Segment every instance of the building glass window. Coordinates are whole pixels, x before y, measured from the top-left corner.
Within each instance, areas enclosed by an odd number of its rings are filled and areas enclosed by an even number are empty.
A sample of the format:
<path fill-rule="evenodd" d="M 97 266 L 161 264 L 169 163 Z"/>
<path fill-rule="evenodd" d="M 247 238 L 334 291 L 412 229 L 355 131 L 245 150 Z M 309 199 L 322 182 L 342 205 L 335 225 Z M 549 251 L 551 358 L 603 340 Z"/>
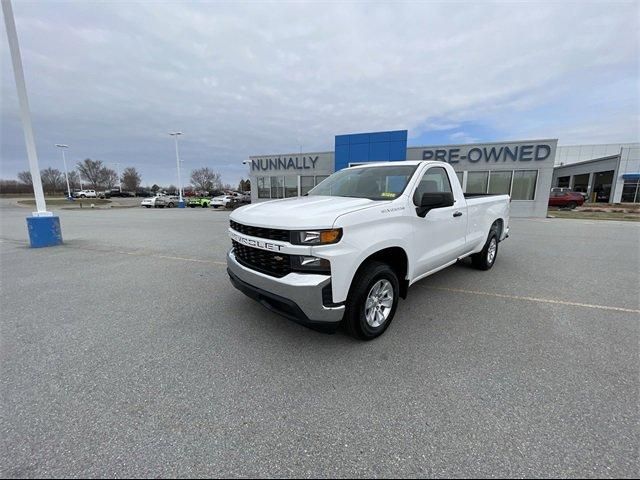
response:
<path fill-rule="evenodd" d="M 571 177 L 569 176 L 565 176 L 561 177 L 558 177 L 557 186 L 558 187 L 562 188 L 566 188 L 570 187 L 570 181 Z"/>
<path fill-rule="evenodd" d="M 621 202 L 626 203 L 640 203 L 640 179 L 636 180 L 624 180 L 623 188 L 622 191 Z"/>
<path fill-rule="evenodd" d="M 300 195 L 304 195 L 315 186 L 315 181 L 314 176 L 301 176 L 300 179 Z"/>
<path fill-rule="evenodd" d="M 513 172 L 513 183 L 511 196 L 513 200 L 534 200 L 538 170 L 517 170 Z"/>
<path fill-rule="evenodd" d="M 277 177 L 272 175 L 271 180 L 271 198 L 284 198 L 284 178 L 280 176 Z"/>
<path fill-rule="evenodd" d="M 320 175 L 315 177 L 315 185 L 317 185 L 327 178 L 328 178 L 328 175 Z"/>
<path fill-rule="evenodd" d="M 474 171 L 468 171 L 467 174 L 467 180 L 466 193 L 475 194 L 483 194 L 487 193 L 487 188 L 489 172 L 485 171 L 476 172 Z"/>
<path fill-rule="evenodd" d="M 286 198 L 293 197 L 298 197 L 298 176 L 284 176 L 284 189 Z"/>
<path fill-rule="evenodd" d="M 258 193 L 258 198 L 271 198 L 270 191 L 270 177 L 257 177 Z"/>
<path fill-rule="evenodd" d="M 463 187 L 464 173 L 465 172 L 456 172 L 456 175 L 459 181 L 460 186 Z"/>
<path fill-rule="evenodd" d="M 488 194 L 509 194 L 511 187 L 512 171 L 491 171 L 489 181 Z"/>

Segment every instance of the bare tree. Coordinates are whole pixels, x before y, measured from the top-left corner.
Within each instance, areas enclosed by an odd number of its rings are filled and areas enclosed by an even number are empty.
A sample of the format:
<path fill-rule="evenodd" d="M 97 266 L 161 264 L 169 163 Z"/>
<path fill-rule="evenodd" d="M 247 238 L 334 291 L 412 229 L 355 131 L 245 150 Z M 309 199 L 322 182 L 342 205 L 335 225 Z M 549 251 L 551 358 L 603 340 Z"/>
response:
<path fill-rule="evenodd" d="M 31 185 L 33 184 L 31 175 L 30 171 L 22 171 L 17 174 L 17 176 L 19 181 L 23 184 L 27 185 Z"/>
<path fill-rule="evenodd" d="M 107 189 L 111 189 L 116 187 L 119 183 L 118 175 L 116 171 L 105 167 L 105 168 L 101 169 L 100 174 L 100 179 L 99 184 L 103 186 Z"/>
<path fill-rule="evenodd" d="M 122 185 L 125 190 L 135 192 L 141 184 L 141 176 L 134 167 L 127 167 L 123 172 L 121 177 L 121 181 Z"/>
<path fill-rule="evenodd" d="M 197 191 L 209 191 L 220 188 L 221 182 L 221 175 L 215 172 L 211 169 L 206 167 L 191 171 L 191 183 Z"/>
<path fill-rule="evenodd" d="M 83 161 L 79 162 L 77 166 L 82 178 L 88 182 L 94 190 L 97 189 L 104 179 L 105 168 L 102 161 L 98 160 L 95 161 L 87 158 Z"/>
<path fill-rule="evenodd" d="M 59 170 L 49 167 L 42 170 L 41 175 L 43 190 L 49 194 L 64 190 L 64 183 L 63 174 Z"/>
<path fill-rule="evenodd" d="M 71 190 L 77 189 L 80 189 L 80 178 L 78 172 L 74 170 L 68 172 L 68 178 Z"/>

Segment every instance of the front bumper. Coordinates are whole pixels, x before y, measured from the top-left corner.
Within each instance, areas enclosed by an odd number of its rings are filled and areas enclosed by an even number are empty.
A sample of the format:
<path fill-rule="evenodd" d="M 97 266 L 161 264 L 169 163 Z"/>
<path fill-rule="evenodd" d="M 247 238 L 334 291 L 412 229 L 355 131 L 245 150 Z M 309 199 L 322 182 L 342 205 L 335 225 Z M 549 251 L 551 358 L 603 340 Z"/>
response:
<path fill-rule="evenodd" d="M 309 326 L 321 328 L 328 327 L 335 327 L 342 319 L 345 308 L 344 304 L 330 307 L 323 306 L 322 289 L 330 283 L 331 277 L 326 275 L 291 273 L 281 278 L 272 277 L 252 270 L 238 263 L 232 249 L 227 256 L 228 274 L 233 285 L 248 296 L 256 300 L 267 308 L 290 319 Z"/>

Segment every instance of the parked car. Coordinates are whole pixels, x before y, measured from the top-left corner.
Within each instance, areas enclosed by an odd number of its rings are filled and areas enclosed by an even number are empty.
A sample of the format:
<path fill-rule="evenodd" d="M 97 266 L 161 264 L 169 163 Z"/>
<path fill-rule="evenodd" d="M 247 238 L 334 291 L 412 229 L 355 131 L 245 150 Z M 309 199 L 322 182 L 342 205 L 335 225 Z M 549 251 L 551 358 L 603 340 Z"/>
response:
<path fill-rule="evenodd" d="M 78 198 L 97 198 L 97 195 L 95 190 L 81 190 L 77 192 L 74 192 L 74 195 Z"/>
<path fill-rule="evenodd" d="M 227 207 L 228 206 L 233 202 L 235 197 L 234 197 L 230 195 L 222 195 L 212 198 L 210 203 L 213 208 Z"/>
<path fill-rule="evenodd" d="M 209 198 L 201 197 L 193 197 L 188 200 L 187 205 L 187 206 L 191 208 L 200 207 L 205 208 L 209 207 L 211 201 Z"/>
<path fill-rule="evenodd" d="M 333 174 L 303 197 L 271 201 L 239 207 L 230 215 L 230 233 L 232 247 L 227 256 L 228 273 L 234 286 L 269 309 L 301 323 L 325 330 L 335 330 L 342 321 L 351 334 L 360 339 L 369 340 L 381 335 L 392 321 L 400 297 L 405 298 L 410 285 L 469 256 L 477 269 L 490 270 L 496 260 L 499 243 L 509 236 L 510 199 L 508 195 L 464 194 L 455 171 L 449 163 L 429 161 L 400 161 L 347 168 Z"/>
<path fill-rule="evenodd" d="M 163 195 L 156 197 L 156 201 L 154 206 L 158 208 L 165 208 L 163 207 L 171 208 L 178 207 L 179 203 L 179 197 L 174 195 Z"/>
<path fill-rule="evenodd" d="M 580 192 L 566 191 L 551 191 L 549 199 L 548 206 L 568 208 L 573 209 L 584 204 L 585 200 L 584 196 Z"/>
<path fill-rule="evenodd" d="M 588 195 L 586 192 L 576 191 L 575 191 L 568 187 L 555 187 L 551 188 L 551 193 L 558 192 L 569 192 L 578 193 L 583 196 L 583 197 L 586 203 Z"/>
<path fill-rule="evenodd" d="M 154 193 L 151 191 L 143 189 L 141 189 L 136 191 L 135 196 L 143 198 L 150 197 L 154 196 Z"/>
<path fill-rule="evenodd" d="M 165 207 L 170 208 L 177 207 L 179 202 L 179 197 L 175 196 L 164 195 L 160 194 L 155 196 L 146 198 L 141 202 L 141 206 L 148 208 L 154 207 L 155 208 L 163 208 Z"/>

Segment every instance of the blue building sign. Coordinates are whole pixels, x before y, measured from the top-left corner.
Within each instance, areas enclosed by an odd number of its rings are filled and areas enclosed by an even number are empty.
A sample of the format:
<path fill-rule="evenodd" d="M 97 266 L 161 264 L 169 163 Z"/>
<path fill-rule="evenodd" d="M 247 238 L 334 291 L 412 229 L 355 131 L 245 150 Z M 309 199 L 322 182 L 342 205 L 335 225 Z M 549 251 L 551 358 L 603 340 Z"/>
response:
<path fill-rule="evenodd" d="M 382 161 L 402 161 L 406 159 L 407 145 L 407 130 L 394 131 L 340 135 L 335 136 L 335 172 L 349 166 L 349 164 Z"/>

